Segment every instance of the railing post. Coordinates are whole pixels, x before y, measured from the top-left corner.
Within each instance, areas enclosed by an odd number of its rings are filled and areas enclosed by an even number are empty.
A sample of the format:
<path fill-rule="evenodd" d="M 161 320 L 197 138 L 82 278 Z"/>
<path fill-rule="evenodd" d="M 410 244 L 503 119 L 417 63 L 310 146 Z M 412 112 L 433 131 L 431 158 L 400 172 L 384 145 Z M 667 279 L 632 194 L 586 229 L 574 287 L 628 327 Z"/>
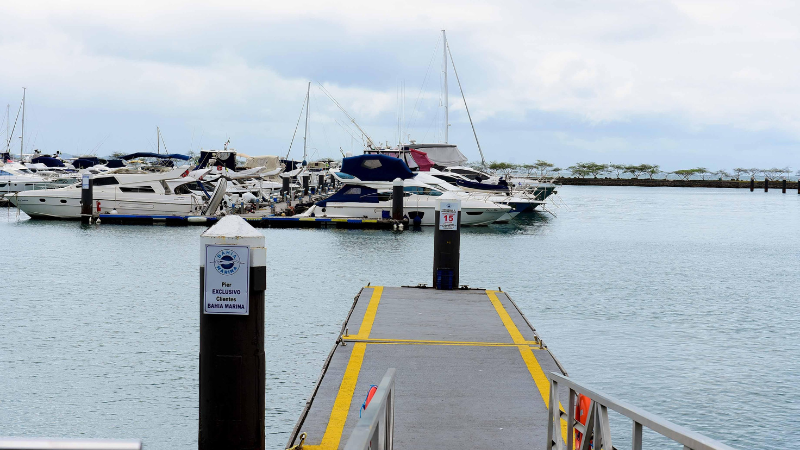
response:
<path fill-rule="evenodd" d="M 227 216 L 202 234 L 200 254 L 200 317 L 199 416 L 198 449 L 265 449 L 265 365 L 264 342 L 264 294 L 266 287 L 266 258 L 265 237 L 239 216 Z"/>
<path fill-rule="evenodd" d="M 567 416 L 567 450 L 574 450 L 574 435 L 575 411 L 577 396 L 575 389 L 569 388 L 569 396 Z"/>
<path fill-rule="evenodd" d="M 642 425 L 634 420 L 633 422 L 632 439 L 632 450 L 642 450 Z"/>

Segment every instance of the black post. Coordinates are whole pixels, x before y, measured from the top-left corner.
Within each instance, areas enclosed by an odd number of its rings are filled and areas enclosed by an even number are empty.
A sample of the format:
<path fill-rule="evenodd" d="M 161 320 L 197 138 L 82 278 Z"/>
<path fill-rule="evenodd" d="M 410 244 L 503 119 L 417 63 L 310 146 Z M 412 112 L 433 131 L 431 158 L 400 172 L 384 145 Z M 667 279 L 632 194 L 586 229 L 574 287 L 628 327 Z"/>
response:
<path fill-rule="evenodd" d="M 750 184 L 750 191 L 753 192 L 755 187 L 755 181 L 754 177 L 751 177 Z"/>
<path fill-rule="evenodd" d="M 320 194 L 324 191 L 323 190 L 325 183 L 325 177 L 323 174 L 319 174 L 318 177 L 317 193 Z"/>
<path fill-rule="evenodd" d="M 392 219 L 399 221 L 403 219 L 403 201 L 404 197 L 403 182 L 400 178 L 396 178 L 393 182 L 392 199 Z"/>
<path fill-rule="evenodd" d="M 784 194 L 786 193 L 787 181 L 785 178 L 782 181 L 782 193 Z"/>
<path fill-rule="evenodd" d="M 769 184 L 769 179 L 766 177 L 765 176 L 764 183 L 764 192 L 768 192 L 769 187 L 768 182 Z"/>
<path fill-rule="evenodd" d="M 288 177 L 282 177 L 282 187 L 280 192 L 282 196 L 287 196 L 290 190 L 290 178 Z"/>
<path fill-rule="evenodd" d="M 303 195 L 306 196 L 309 194 L 309 179 L 310 175 L 306 174 L 305 173 L 302 177 Z"/>
<path fill-rule="evenodd" d="M 460 237 L 461 219 L 460 200 L 456 198 L 451 198 L 449 194 L 444 194 L 437 203 L 435 210 L 433 279 L 433 288 L 438 289 L 448 290 L 459 288 Z"/>
<path fill-rule="evenodd" d="M 241 217 L 231 215 L 224 217 L 201 236 L 200 303 L 199 419 L 198 446 L 200 450 L 223 449 L 246 450 L 265 450 L 265 364 L 264 341 L 264 303 L 266 284 L 266 253 L 264 237 Z"/>
<path fill-rule="evenodd" d="M 92 219 L 93 213 L 93 176 L 90 174 L 83 174 L 82 179 L 81 204 L 81 223 L 86 224 L 90 224 Z"/>

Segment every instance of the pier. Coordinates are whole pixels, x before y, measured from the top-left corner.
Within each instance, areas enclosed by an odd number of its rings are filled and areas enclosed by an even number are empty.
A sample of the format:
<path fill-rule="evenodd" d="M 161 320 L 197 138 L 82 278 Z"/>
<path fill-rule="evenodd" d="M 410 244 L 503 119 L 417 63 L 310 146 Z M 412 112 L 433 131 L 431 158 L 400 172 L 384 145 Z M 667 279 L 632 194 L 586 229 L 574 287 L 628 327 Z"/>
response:
<path fill-rule="evenodd" d="M 358 422 L 362 405 L 371 385 L 377 385 L 389 368 L 396 369 L 393 440 L 399 448 L 437 448 L 448 449 L 504 447 L 545 448 L 550 384 L 546 373 L 566 373 L 508 294 L 499 290 L 460 289 L 447 291 L 429 288 L 366 286 L 357 295 L 339 336 L 322 368 L 322 373 L 291 435 L 287 448 L 298 445 L 301 434 L 305 433 L 303 448 L 333 450 L 342 448 Z"/>

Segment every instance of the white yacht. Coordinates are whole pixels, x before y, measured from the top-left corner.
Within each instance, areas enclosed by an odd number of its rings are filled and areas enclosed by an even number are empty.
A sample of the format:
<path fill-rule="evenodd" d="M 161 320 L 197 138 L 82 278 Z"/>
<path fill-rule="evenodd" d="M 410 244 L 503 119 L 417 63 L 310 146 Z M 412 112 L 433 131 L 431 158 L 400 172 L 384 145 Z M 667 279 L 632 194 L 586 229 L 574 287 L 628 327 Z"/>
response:
<path fill-rule="evenodd" d="M 47 189 L 59 186 L 58 182 L 50 178 L 47 178 L 34 173 L 29 169 L 22 165 L 17 163 L 9 163 L 0 166 L 0 195 L 26 191 Z"/>
<path fill-rule="evenodd" d="M 188 176 L 189 171 L 185 166 L 168 172 L 141 174 L 126 174 L 116 173 L 101 175 L 94 178 L 93 187 L 93 212 L 101 214 L 146 215 L 188 215 L 203 214 L 205 203 L 202 197 L 192 193 L 187 185 L 194 184 L 197 180 Z M 12 203 L 33 218 L 79 219 L 81 208 L 81 185 L 74 185 L 68 187 L 35 191 L 26 191 L 6 196 Z"/>

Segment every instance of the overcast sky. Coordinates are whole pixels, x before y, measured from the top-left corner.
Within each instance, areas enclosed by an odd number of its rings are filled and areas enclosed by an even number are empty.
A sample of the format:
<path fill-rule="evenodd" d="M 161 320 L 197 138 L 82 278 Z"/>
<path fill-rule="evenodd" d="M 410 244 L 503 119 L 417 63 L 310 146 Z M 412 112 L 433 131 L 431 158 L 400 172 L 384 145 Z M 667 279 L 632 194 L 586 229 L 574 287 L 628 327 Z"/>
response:
<path fill-rule="evenodd" d="M 119 2 L 77 0 L 66 2 L 0 2 L 0 100 L 3 106 L 0 136 L 6 136 L 5 105 L 10 104 L 13 127 L 24 87 L 28 87 L 25 151 L 105 154 L 155 150 L 157 125 L 170 153 L 221 147 L 229 137 L 233 148 L 251 155 L 287 153 L 306 93 L 307 82 L 312 81 L 308 148 L 312 158 L 340 156 L 339 149 L 358 152 L 362 147 L 358 133 L 319 86 L 323 86 L 375 141 L 395 143 L 399 138 L 438 143 L 443 137 L 441 28 L 447 30 L 448 40 L 486 159 L 523 163 L 542 158 L 564 167 L 579 161 L 659 164 L 667 170 L 700 166 L 711 168 L 800 166 L 800 91 L 797 80 L 800 66 L 800 7 L 793 1 L 472 1 L 241 1 L 209 2 L 199 1 Z M 480 159 L 452 68 L 449 73 L 450 137 L 470 159 Z M 291 155 L 302 158 L 302 121 Z M 19 153 L 19 123 L 11 145 Z"/>

